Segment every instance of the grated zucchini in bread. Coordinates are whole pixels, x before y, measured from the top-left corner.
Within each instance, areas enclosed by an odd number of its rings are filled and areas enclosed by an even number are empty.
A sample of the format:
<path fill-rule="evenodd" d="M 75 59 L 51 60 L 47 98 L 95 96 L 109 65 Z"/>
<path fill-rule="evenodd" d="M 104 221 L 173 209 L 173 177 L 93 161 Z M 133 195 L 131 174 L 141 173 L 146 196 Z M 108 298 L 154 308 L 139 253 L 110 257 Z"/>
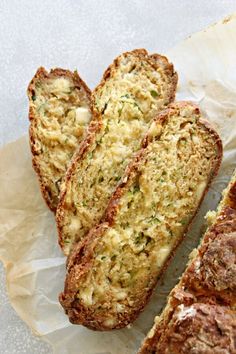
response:
<path fill-rule="evenodd" d="M 192 251 L 189 263 L 179 282 L 169 295 L 167 305 L 161 315 L 156 317 L 154 325 L 144 341 L 138 354 L 187 354 L 191 353 L 198 354 L 223 353 L 232 354 L 236 353 L 236 171 L 235 171 L 228 186 L 222 193 L 223 198 L 218 207 L 211 225 L 206 232 L 198 248 Z"/>
<path fill-rule="evenodd" d="M 27 93 L 29 98 L 30 139 L 31 149 L 33 156 L 33 166 L 39 177 L 42 193 L 49 208 L 55 212 L 58 202 L 59 193 L 64 176 L 72 156 L 74 152 L 84 137 L 88 125 L 91 117 L 90 98 L 91 94 L 89 89 L 79 76 L 77 72 L 73 73 L 67 70 L 59 69 L 52 70 L 48 73 L 45 69 L 41 67 L 37 71 L 29 85 Z"/>
<path fill-rule="evenodd" d="M 140 143 L 153 117 L 174 99 L 177 80 L 177 76 L 172 66 L 165 57 L 156 54 L 150 55 L 144 50 L 134 50 L 118 57 L 105 73 L 102 82 L 95 90 L 92 95 L 95 116 L 90 126 L 90 132 L 67 173 L 64 191 L 61 196 L 57 214 L 57 221 L 59 233 L 59 242 L 64 252 L 68 254 L 74 242 L 82 239 L 87 232 L 101 219 L 110 197 L 123 173 L 134 152 L 140 148 Z"/>
<path fill-rule="evenodd" d="M 143 147 L 128 167 L 122 180 L 109 202 L 103 221 L 96 227 L 92 229 L 84 240 L 74 247 L 68 261 L 68 272 L 64 292 L 60 296 L 60 301 L 72 323 L 82 324 L 92 329 L 105 330 L 125 327 L 136 318 L 147 302 L 159 277 L 171 255 L 185 234 L 213 177 L 217 172 L 220 164 L 222 153 L 221 140 L 215 131 L 202 119 L 198 108 L 190 103 L 181 102 L 172 105 L 154 120 L 143 143 Z"/>

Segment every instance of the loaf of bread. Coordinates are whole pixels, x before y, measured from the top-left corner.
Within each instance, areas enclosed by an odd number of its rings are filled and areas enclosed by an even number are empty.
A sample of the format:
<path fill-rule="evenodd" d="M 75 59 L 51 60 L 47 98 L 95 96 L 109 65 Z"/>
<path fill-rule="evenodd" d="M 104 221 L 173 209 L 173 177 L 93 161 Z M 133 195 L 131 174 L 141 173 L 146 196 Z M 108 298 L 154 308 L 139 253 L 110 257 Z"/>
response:
<path fill-rule="evenodd" d="M 143 141 L 142 148 L 137 154 L 126 170 L 121 182 L 116 189 L 109 203 L 104 217 L 104 221 L 92 229 L 82 242 L 75 246 L 68 259 L 67 274 L 64 291 L 60 296 L 60 301 L 71 322 L 77 324 L 82 324 L 92 329 L 101 330 L 107 330 L 124 327 L 135 320 L 148 301 L 157 281 L 174 251 L 182 239 L 188 228 L 212 179 L 217 172 L 221 161 L 222 151 L 221 140 L 215 131 L 202 118 L 198 108 L 193 104 L 185 102 L 180 102 L 174 104 L 158 115 L 151 125 L 146 136 Z"/>
<path fill-rule="evenodd" d="M 57 212 L 57 220 L 59 235 L 59 242 L 65 254 L 68 254 L 74 242 L 81 240 L 88 231 L 101 219 L 111 195 L 114 190 L 134 152 L 140 148 L 141 141 L 151 121 L 157 113 L 168 105 L 174 99 L 177 81 L 177 76 L 172 66 L 165 57 L 156 54 L 150 55 L 143 49 L 121 54 L 106 71 L 100 84 L 93 92 L 92 99 L 94 110 L 94 117 L 89 128 L 89 133 L 81 148 L 73 159 L 73 163 L 67 172 L 64 192 L 62 192 Z"/>
<path fill-rule="evenodd" d="M 160 317 L 156 317 L 155 324 L 145 340 L 138 354 L 231 354 L 236 353 L 236 234 L 236 170 L 228 187 L 224 192 L 222 201 L 219 205 L 217 213 L 211 214 L 211 220 L 212 224 L 208 229 L 203 237 L 200 246 L 191 253 L 189 264 L 179 283 L 172 291 L 169 296 L 167 305 Z"/>
<path fill-rule="evenodd" d="M 33 166 L 39 178 L 42 194 L 49 208 L 55 212 L 57 207 L 61 184 L 73 154 L 83 139 L 89 122 L 91 117 L 91 93 L 86 84 L 82 81 L 77 72 L 72 73 L 70 71 L 57 68 L 48 73 L 45 69 L 41 67 L 37 71 L 28 87 L 30 128 L 29 132 L 31 149 L 33 157 Z"/>

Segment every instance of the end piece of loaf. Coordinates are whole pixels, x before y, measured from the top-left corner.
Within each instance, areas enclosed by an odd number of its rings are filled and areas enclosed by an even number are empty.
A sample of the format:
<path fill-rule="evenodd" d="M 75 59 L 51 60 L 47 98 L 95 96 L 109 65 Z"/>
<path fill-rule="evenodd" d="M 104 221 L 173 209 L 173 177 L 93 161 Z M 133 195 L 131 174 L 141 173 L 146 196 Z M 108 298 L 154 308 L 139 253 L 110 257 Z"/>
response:
<path fill-rule="evenodd" d="M 140 147 L 141 141 L 151 121 L 157 113 L 174 100 L 177 81 L 177 76 L 172 66 L 165 57 L 156 54 L 150 55 L 143 49 L 121 54 L 106 71 L 100 84 L 93 92 L 92 97 L 94 112 L 94 118 L 89 127 L 89 133 L 80 150 L 75 157 L 71 166 L 67 172 L 64 192 L 62 192 L 57 212 L 57 222 L 59 234 L 59 242 L 65 254 L 68 254 L 74 242 L 81 240 L 91 228 L 99 222 L 104 212 L 110 197 L 133 155 Z"/>
<path fill-rule="evenodd" d="M 192 252 L 189 264 L 180 281 L 170 294 L 167 305 L 162 314 L 155 319 L 155 324 L 142 345 L 139 354 L 187 354 L 191 353 L 198 354 L 224 353 L 231 354 L 236 353 L 236 238 L 236 170 L 228 187 L 223 193 L 223 197 L 212 224 L 205 233 L 199 247 Z"/>
<path fill-rule="evenodd" d="M 103 222 L 89 232 L 86 238 L 74 248 L 68 260 L 67 274 L 64 291 L 60 296 L 60 301 L 72 323 L 81 324 L 96 330 L 106 330 L 124 327 L 135 320 L 148 301 L 159 277 L 165 268 L 169 259 L 187 231 L 190 223 L 196 213 L 211 180 L 218 170 L 222 155 L 222 147 L 220 138 L 207 122 L 203 120 L 198 108 L 193 104 L 185 102 L 180 102 L 171 105 L 168 109 L 159 114 L 152 124 L 143 143 L 142 148 L 128 167 L 120 184 L 113 195 L 108 205 Z"/>
<path fill-rule="evenodd" d="M 55 212 L 57 207 L 61 184 L 73 154 L 83 139 L 91 117 L 91 93 L 89 89 L 79 76 L 77 72 L 71 72 L 60 68 L 54 69 L 48 72 L 42 67 L 37 70 L 35 75 L 28 86 L 29 110 L 30 127 L 29 131 L 30 137 L 30 144 L 33 157 L 33 166 L 39 178 L 42 194 L 49 208 Z"/>

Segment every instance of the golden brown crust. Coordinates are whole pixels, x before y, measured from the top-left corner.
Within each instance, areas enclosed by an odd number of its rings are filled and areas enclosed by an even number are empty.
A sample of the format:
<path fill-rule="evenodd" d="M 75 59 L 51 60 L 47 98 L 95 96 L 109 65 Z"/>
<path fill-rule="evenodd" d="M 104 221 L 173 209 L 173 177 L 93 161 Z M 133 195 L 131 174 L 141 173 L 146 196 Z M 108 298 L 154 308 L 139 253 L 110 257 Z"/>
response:
<path fill-rule="evenodd" d="M 58 240 L 59 244 L 65 253 L 66 253 L 64 241 L 63 226 L 65 214 L 67 208 L 65 198 L 66 200 L 66 193 L 70 181 L 78 163 L 85 158 L 91 147 L 96 144 L 96 138 L 97 134 L 101 131 L 103 125 L 102 120 L 102 115 L 95 108 L 95 103 L 96 95 L 100 88 L 104 86 L 106 82 L 113 74 L 119 65 L 119 60 L 121 56 L 118 56 L 110 66 L 106 70 L 100 83 L 94 90 L 92 94 L 92 104 L 93 118 L 90 123 L 87 135 L 80 147 L 74 155 L 70 166 L 67 171 L 65 178 L 65 186 L 64 190 L 60 193 L 60 200 L 58 205 L 56 218 L 57 222 L 58 234 Z M 133 54 L 137 56 L 141 60 L 145 59 L 151 66 L 155 68 L 162 67 L 170 82 L 169 85 L 169 91 L 168 93 L 169 103 L 173 102 L 175 98 L 176 87 L 177 87 L 178 76 L 174 69 L 173 65 L 169 62 L 167 58 L 158 54 L 149 55 L 145 49 L 136 49 L 130 52 L 123 53 L 122 56 L 126 56 Z"/>
<path fill-rule="evenodd" d="M 158 319 L 150 334 L 145 340 L 138 354 L 159 353 L 181 353 L 179 354 L 191 353 L 191 346 L 196 350 L 192 352 L 198 354 L 205 353 L 236 353 L 236 313 L 235 311 L 236 299 L 236 188 L 235 173 L 223 199 L 219 207 L 217 217 L 214 223 L 206 232 L 199 247 L 177 286 L 172 291 L 169 297 L 167 305 L 164 311 Z M 179 313 L 180 308 L 184 310 L 179 321 L 176 321 L 176 313 Z M 191 316 L 185 318 L 184 313 L 191 314 Z M 198 311 L 204 313 L 199 316 Z"/>
<path fill-rule="evenodd" d="M 217 233 L 217 230 L 211 230 L 211 239 L 199 249 L 199 254 L 195 261 L 192 263 L 183 279 L 183 285 L 187 284 L 188 288 L 194 293 L 196 292 L 198 297 L 209 297 L 211 296 L 220 300 L 231 306 L 236 305 L 236 223 L 234 219 L 234 222 L 227 225 L 225 221 L 221 226 L 227 228 L 231 225 L 234 231 L 229 233 Z"/>
<path fill-rule="evenodd" d="M 105 325 L 102 317 L 96 311 L 93 307 L 86 307 L 75 297 L 78 290 L 78 284 L 86 273 L 93 265 L 94 248 L 99 242 L 100 237 L 106 229 L 113 225 L 117 213 L 119 209 L 119 202 L 121 197 L 127 190 L 129 185 L 129 181 L 133 179 L 137 171 L 149 142 L 154 138 L 148 134 L 143 140 L 142 149 L 138 152 L 133 160 L 128 166 L 124 175 L 120 183 L 117 187 L 108 205 L 102 222 L 96 227 L 92 229 L 84 240 L 75 246 L 68 259 L 67 272 L 68 270 L 64 291 L 60 296 L 60 302 L 68 315 L 71 322 L 77 324 L 82 324 L 92 329 L 99 330 L 107 330 L 115 328 L 122 328 L 135 320 L 139 314 L 144 308 L 150 297 L 158 279 L 155 277 L 150 282 L 150 287 L 136 295 L 136 299 L 134 299 L 134 304 L 129 313 L 117 313 L 116 323 L 115 327 L 109 325 Z M 209 133 L 209 135 L 213 136 L 217 147 L 217 154 L 215 162 L 205 190 L 200 200 L 199 205 L 213 177 L 217 174 L 222 156 L 222 145 L 219 136 L 210 126 L 200 119 L 199 124 L 203 126 Z M 190 105 L 195 108 L 196 113 L 199 113 L 199 108 L 188 102 L 180 102 L 172 105 L 167 109 L 159 114 L 155 121 L 159 124 L 164 125 L 169 115 L 174 114 L 176 109 L 187 107 Z M 161 277 L 181 240 L 179 241 L 167 258 L 158 277 Z M 184 233 L 186 233 L 194 216 L 193 216 L 186 228 Z"/>
<path fill-rule="evenodd" d="M 223 306 L 199 303 L 197 303 L 190 306 L 180 305 L 177 307 L 165 332 L 165 336 L 161 337 L 156 348 L 149 344 L 144 347 L 141 353 L 144 354 L 189 354 L 194 353 L 198 354 L 225 353 L 235 353 L 236 314 L 228 308 Z"/>
<path fill-rule="evenodd" d="M 63 77 L 69 78 L 74 84 L 77 89 L 83 90 L 91 106 L 91 92 L 86 84 L 80 77 L 77 71 L 73 72 L 61 68 L 57 68 L 53 69 L 48 72 L 42 67 L 40 67 L 34 76 L 29 84 L 27 89 L 27 93 L 29 100 L 29 115 L 30 125 L 29 130 L 30 146 L 32 154 L 32 164 L 34 169 L 38 176 L 41 190 L 44 199 L 47 205 L 51 211 L 56 212 L 56 206 L 52 198 L 50 188 L 46 182 L 43 176 L 36 158 L 37 154 L 37 149 L 35 148 L 36 142 L 36 138 L 33 124 L 37 119 L 34 108 L 32 104 L 32 99 L 35 94 L 35 87 L 36 83 L 40 81 L 42 82 L 48 79 L 58 78 Z"/>

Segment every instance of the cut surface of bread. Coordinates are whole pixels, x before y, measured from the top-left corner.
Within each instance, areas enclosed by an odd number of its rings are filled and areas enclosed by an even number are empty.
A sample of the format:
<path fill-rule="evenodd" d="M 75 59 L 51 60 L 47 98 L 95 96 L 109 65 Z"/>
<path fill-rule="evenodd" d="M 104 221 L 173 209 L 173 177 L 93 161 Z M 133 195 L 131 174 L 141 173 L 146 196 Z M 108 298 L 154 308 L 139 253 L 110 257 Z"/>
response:
<path fill-rule="evenodd" d="M 205 233 L 199 247 L 192 252 L 188 266 L 180 281 L 172 291 L 169 296 L 166 308 L 160 316 L 156 317 L 155 324 L 142 345 L 139 354 L 187 354 L 191 353 L 198 354 L 231 354 L 236 353 L 236 170 L 230 182 L 223 194 L 223 198 L 216 212 L 211 221 L 212 224 Z"/>
<path fill-rule="evenodd" d="M 68 260 L 67 275 L 64 292 L 60 296 L 60 301 L 72 323 L 78 323 L 94 329 L 105 330 L 125 327 L 135 319 L 148 301 L 151 294 L 172 253 L 180 242 L 197 210 L 211 180 L 218 170 L 222 154 L 222 148 L 220 139 L 216 132 L 202 119 L 198 108 L 193 103 L 181 102 L 172 105 L 154 120 L 143 142 L 142 148 L 128 167 L 121 181 L 109 203 L 103 221 L 98 226 L 91 230 L 85 239 L 74 247 Z"/>
<path fill-rule="evenodd" d="M 39 178 L 43 196 L 49 208 L 55 212 L 57 207 L 61 184 L 70 161 L 73 154 L 83 139 L 88 125 L 91 118 L 91 93 L 89 89 L 79 76 L 77 72 L 71 72 L 67 70 L 57 68 L 48 72 L 41 66 L 37 71 L 30 83 L 27 91 L 29 99 L 30 139 L 30 144 L 33 157 L 33 166 Z"/>
<path fill-rule="evenodd" d="M 94 91 L 92 97 L 94 109 L 94 118 L 90 125 L 88 135 L 67 173 L 64 191 L 61 195 L 57 213 L 57 220 L 59 235 L 59 242 L 64 252 L 68 254 L 74 242 L 81 240 L 84 236 L 102 217 L 110 197 L 130 160 L 134 152 L 140 148 L 141 141 L 151 121 L 157 113 L 168 105 L 174 99 L 177 80 L 177 76 L 172 66 L 165 57 L 156 54 L 151 56 L 144 50 L 136 50 L 122 54 L 117 58 L 111 66 L 106 70 L 101 83 Z"/>

